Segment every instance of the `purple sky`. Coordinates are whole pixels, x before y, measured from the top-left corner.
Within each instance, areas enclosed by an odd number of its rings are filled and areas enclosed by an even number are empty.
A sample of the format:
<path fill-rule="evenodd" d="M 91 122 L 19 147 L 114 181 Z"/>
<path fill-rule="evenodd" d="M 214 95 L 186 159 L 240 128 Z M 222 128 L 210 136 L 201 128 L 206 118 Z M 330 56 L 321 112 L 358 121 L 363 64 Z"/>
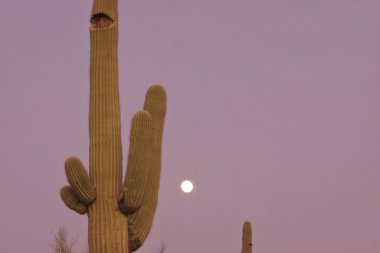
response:
<path fill-rule="evenodd" d="M 245 220 L 253 221 L 254 253 L 358 253 L 380 253 L 380 71 L 380 0 L 322 0 L 316 1 L 276 0 L 124 0 L 119 3 L 120 28 L 119 60 L 124 162 L 128 145 L 129 123 L 134 112 L 142 107 L 145 91 L 151 83 L 161 83 L 166 87 L 168 95 L 168 111 L 164 134 L 164 152 L 159 204 L 153 228 L 145 244 L 138 252 L 156 253 L 162 240 L 168 245 L 166 253 L 235 253 L 241 250 L 241 227 Z M 66 182 L 63 166 L 64 160 L 71 155 L 77 155 L 88 166 L 89 39 L 88 24 L 91 1 L 1 0 L 0 5 L 0 119 L 0 252 L 52 252 L 49 245 L 53 238 L 52 233 L 65 224 L 73 235 L 78 235 L 77 253 L 81 253 L 86 244 L 87 218 L 71 211 L 60 201 L 59 190 Z M 193 180 L 196 189 L 188 196 L 179 191 L 179 182 L 186 178 Z"/>

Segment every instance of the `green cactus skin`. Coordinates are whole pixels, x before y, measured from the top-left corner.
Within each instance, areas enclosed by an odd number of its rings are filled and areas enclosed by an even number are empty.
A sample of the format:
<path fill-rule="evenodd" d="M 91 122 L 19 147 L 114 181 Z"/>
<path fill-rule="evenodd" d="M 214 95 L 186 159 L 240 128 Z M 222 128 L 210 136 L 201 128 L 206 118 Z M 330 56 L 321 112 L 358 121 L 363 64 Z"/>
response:
<path fill-rule="evenodd" d="M 242 248 L 241 253 L 252 253 L 252 233 L 251 222 L 247 221 L 243 224 L 242 235 Z"/>
<path fill-rule="evenodd" d="M 137 250 L 144 242 L 152 226 L 154 214 L 157 206 L 158 193 L 161 165 L 161 149 L 163 127 L 166 110 L 166 95 L 164 89 L 158 85 L 152 86 L 147 92 L 143 110 L 135 114 L 131 123 L 130 145 L 126 176 L 122 184 L 122 147 L 121 142 L 117 55 L 118 29 L 117 0 L 94 0 L 92 10 L 90 31 L 91 45 L 90 72 L 90 106 L 89 119 L 90 141 L 90 164 L 89 176 L 80 160 L 74 157 L 68 158 L 65 164 L 66 175 L 70 186 L 66 186 L 61 189 L 61 198 L 68 207 L 81 214 L 87 213 L 89 222 L 88 229 L 89 253 L 127 253 Z"/>

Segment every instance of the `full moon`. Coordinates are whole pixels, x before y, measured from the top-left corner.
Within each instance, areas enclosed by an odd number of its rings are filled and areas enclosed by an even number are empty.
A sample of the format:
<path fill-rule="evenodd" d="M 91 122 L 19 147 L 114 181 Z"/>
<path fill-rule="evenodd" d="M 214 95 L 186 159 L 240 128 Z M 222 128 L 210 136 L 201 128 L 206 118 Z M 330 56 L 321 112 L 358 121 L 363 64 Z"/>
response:
<path fill-rule="evenodd" d="M 193 183 L 191 181 L 187 180 L 186 180 L 181 183 L 181 187 L 182 191 L 186 193 L 190 193 L 193 189 Z"/>

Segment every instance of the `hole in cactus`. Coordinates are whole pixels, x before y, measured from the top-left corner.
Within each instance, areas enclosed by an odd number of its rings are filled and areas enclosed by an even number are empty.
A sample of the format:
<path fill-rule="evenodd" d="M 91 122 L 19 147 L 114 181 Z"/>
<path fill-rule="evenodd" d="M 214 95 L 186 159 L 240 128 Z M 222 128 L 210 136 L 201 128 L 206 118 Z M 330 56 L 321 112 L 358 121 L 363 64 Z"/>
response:
<path fill-rule="evenodd" d="M 90 20 L 90 29 L 93 30 L 99 30 L 111 27 L 114 23 L 114 21 L 111 17 L 104 13 L 99 13 L 92 15 L 92 16 Z"/>

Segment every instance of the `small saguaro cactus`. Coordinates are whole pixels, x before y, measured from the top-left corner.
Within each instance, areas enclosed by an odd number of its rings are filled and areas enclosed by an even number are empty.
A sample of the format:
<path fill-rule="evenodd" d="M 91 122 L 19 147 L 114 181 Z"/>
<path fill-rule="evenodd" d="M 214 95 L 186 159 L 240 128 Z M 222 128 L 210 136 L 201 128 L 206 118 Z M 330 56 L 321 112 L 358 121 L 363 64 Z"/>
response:
<path fill-rule="evenodd" d="M 152 86 L 147 92 L 143 110 L 136 113 L 132 120 L 130 138 L 130 144 L 125 179 L 122 183 L 122 156 L 117 57 L 118 27 L 117 0 L 94 0 L 90 23 L 91 54 L 90 61 L 90 105 L 89 120 L 90 142 L 89 176 L 79 158 L 73 157 L 68 158 L 65 163 L 65 170 L 69 185 L 62 188 L 60 193 L 63 201 L 71 209 L 79 213 L 88 215 L 88 231 L 89 253 L 125 253 L 136 251 L 143 243 L 151 228 L 157 203 L 161 164 L 161 148 L 163 127 L 166 110 L 166 95 L 164 89 L 158 85 Z"/>
<path fill-rule="evenodd" d="M 252 253 L 252 233 L 251 222 L 247 221 L 243 224 L 242 233 L 242 248 L 241 253 Z"/>

